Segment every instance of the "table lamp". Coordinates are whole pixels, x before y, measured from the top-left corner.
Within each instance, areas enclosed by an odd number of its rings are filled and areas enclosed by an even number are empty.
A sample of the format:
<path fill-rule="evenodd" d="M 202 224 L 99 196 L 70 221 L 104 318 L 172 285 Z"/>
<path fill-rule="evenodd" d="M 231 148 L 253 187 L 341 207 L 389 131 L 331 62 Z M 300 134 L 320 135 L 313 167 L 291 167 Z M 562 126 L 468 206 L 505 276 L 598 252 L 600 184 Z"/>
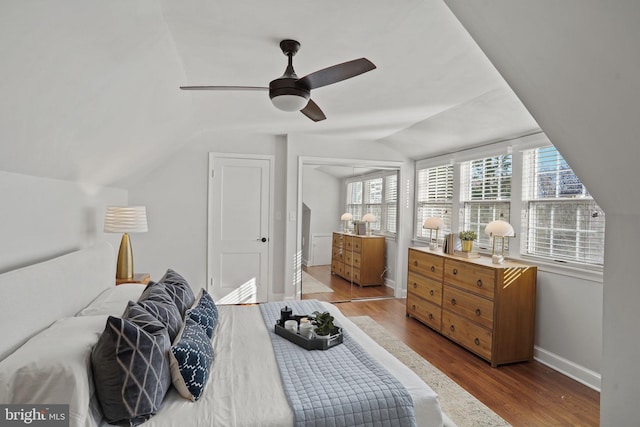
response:
<path fill-rule="evenodd" d="M 122 281 L 133 280 L 134 270 L 133 263 L 132 248 L 128 233 L 148 231 L 146 209 L 144 206 L 110 206 L 106 209 L 104 228 L 104 232 L 109 233 L 124 233 L 121 240 L 118 254 L 116 270 L 116 279 Z"/>
<path fill-rule="evenodd" d="M 512 226 L 508 223 L 504 221 L 500 220 L 496 220 L 491 222 L 486 226 L 485 230 L 485 234 L 491 236 L 493 240 L 492 251 L 492 262 L 496 264 L 500 264 L 504 262 L 504 249 L 505 243 L 504 241 L 505 237 L 515 237 L 515 232 Z M 501 255 L 496 254 L 496 238 L 500 237 L 502 242 Z"/>
<path fill-rule="evenodd" d="M 429 243 L 429 247 L 432 251 L 438 248 L 438 233 L 440 229 L 445 227 L 445 223 L 441 218 L 437 217 L 430 217 L 425 220 L 423 224 L 423 229 L 429 229 L 430 231 Z M 435 241 L 432 240 L 433 229 L 436 231 L 436 237 Z"/>
<path fill-rule="evenodd" d="M 371 227 L 370 223 L 372 222 L 376 222 L 377 220 L 376 216 L 370 213 L 368 213 L 363 216 L 362 220 L 366 222 L 367 228 L 367 235 L 370 236 L 371 236 Z"/>
<path fill-rule="evenodd" d="M 347 233 L 348 231 L 348 221 L 352 220 L 353 218 L 352 214 L 348 212 L 344 212 L 341 217 L 341 221 L 344 221 L 344 232 Z"/>

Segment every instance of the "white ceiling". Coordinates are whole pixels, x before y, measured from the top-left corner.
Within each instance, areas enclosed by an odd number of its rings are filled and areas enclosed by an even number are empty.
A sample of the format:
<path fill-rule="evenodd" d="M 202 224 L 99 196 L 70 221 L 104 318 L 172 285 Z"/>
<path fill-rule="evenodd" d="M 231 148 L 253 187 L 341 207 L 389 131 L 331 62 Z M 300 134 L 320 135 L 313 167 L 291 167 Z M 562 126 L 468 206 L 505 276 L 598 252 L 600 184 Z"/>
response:
<path fill-rule="evenodd" d="M 430 0 L 312 1 L 308 0 L 236 1 L 111 0 L 107 2 L 80 0 L 24 0 L 0 2 L 0 56 L 4 73 L 0 85 L 0 170 L 110 185 L 121 181 L 123 176 L 167 158 L 196 135 L 209 132 L 309 133 L 331 135 L 345 139 L 380 140 L 414 159 L 535 131 L 537 124 L 442 1 Z M 241 85 L 264 86 L 283 73 L 287 61 L 277 45 L 284 37 L 300 40 L 302 47 L 293 62 L 299 76 L 348 60 L 365 56 L 378 66 L 374 71 L 312 92 L 312 97 L 328 118 L 316 124 L 299 113 L 283 113 L 272 106 L 265 92 L 187 92 L 178 90 L 179 85 Z"/>

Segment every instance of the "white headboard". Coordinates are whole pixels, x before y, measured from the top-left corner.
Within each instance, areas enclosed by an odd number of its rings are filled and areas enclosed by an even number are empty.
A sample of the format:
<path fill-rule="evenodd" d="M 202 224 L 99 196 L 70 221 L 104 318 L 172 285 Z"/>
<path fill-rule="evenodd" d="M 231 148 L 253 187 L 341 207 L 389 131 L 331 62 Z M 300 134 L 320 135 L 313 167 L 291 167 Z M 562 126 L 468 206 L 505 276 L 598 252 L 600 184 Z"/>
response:
<path fill-rule="evenodd" d="M 73 316 L 92 301 L 103 290 L 115 285 L 115 259 L 114 248 L 106 241 L 92 247 L 0 275 L 0 360 L 2 360 L 32 336 L 58 319 Z"/>

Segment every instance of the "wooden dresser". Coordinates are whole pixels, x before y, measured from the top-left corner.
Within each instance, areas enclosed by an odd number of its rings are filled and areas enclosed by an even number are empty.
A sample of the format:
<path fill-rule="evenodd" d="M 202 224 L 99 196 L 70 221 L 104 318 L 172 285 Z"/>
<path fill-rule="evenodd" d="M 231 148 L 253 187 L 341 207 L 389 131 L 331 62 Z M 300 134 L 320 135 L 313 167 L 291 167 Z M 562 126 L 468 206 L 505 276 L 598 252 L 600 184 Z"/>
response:
<path fill-rule="evenodd" d="M 537 267 L 510 261 L 501 264 L 493 264 L 490 257 L 468 259 L 433 251 L 426 248 L 409 248 L 408 261 L 407 315 L 413 317 L 486 360 L 494 367 L 502 364 L 532 360 L 533 352 Z"/>
<path fill-rule="evenodd" d="M 347 280 L 362 286 L 374 286 L 384 284 L 385 256 L 385 238 L 382 236 L 360 236 L 344 233 L 333 232 L 332 244 L 332 257 L 331 272 Z"/>

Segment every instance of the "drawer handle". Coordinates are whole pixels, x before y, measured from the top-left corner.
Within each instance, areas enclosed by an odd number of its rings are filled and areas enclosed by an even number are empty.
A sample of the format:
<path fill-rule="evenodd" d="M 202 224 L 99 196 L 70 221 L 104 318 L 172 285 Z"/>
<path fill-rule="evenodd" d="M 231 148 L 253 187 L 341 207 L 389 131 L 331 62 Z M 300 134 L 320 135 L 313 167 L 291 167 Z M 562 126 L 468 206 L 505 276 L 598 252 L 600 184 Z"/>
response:
<path fill-rule="evenodd" d="M 478 279 L 476 283 L 478 287 L 482 287 L 483 285 L 482 280 L 480 279 Z"/>
<path fill-rule="evenodd" d="M 414 289 L 415 288 L 417 288 L 417 284 L 415 281 L 413 284 Z"/>
<path fill-rule="evenodd" d="M 433 320 L 433 316 L 434 317 L 432 313 L 429 313 L 428 316 L 429 319 L 432 320 Z"/>
<path fill-rule="evenodd" d="M 416 260 L 414 260 L 413 265 L 417 267 L 418 265 L 418 261 Z"/>
<path fill-rule="evenodd" d="M 451 299 L 451 304 L 454 305 L 456 305 L 456 299 L 454 298 Z"/>
<path fill-rule="evenodd" d="M 435 272 L 435 266 L 431 266 L 430 270 L 432 271 L 430 272 Z"/>
<path fill-rule="evenodd" d="M 458 270 L 454 268 L 453 271 L 453 275 L 457 275 L 458 274 Z"/>
<path fill-rule="evenodd" d="M 450 330 L 451 332 L 455 332 L 455 327 L 454 325 L 450 325 Z"/>
<path fill-rule="evenodd" d="M 416 305 L 414 305 L 416 304 L 412 305 L 412 308 L 415 312 L 416 308 Z"/>
<path fill-rule="evenodd" d="M 434 296 L 434 290 L 430 290 L 429 294 L 431 295 L 429 296 Z"/>
<path fill-rule="evenodd" d="M 475 311 L 476 316 L 480 316 L 481 315 L 481 311 L 478 307 Z"/>
<path fill-rule="evenodd" d="M 474 344 L 476 345 L 480 345 L 480 340 L 477 338 L 474 339 Z"/>

